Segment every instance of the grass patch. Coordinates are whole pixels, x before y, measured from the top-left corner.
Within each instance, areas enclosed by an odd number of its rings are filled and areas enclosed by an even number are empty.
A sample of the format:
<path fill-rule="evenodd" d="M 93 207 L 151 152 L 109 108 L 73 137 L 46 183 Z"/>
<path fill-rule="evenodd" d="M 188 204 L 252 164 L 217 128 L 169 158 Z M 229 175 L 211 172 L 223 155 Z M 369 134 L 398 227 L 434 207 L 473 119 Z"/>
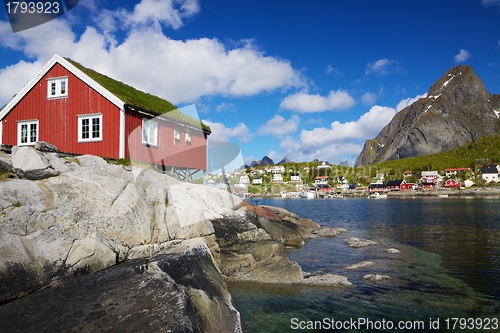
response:
<path fill-rule="evenodd" d="M 104 158 L 105 161 L 109 164 L 119 165 L 124 166 L 131 166 L 131 162 L 130 158 L 120 159 Z"/>

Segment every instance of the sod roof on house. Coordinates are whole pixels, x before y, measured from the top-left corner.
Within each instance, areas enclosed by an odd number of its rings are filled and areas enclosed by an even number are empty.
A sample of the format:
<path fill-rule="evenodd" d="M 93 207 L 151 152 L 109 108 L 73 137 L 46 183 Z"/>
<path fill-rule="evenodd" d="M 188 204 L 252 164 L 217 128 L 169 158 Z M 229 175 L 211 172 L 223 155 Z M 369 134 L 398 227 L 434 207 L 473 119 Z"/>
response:
<path fill-rule="evenodd" d="M 154 116 L 160 116 L 163 118 L 198 128 L 201 127 L 206 133 L 211 133 L 210 127 L 191 117 L 186 115 L 179 111 L 177 107 L 168 101 L 157 96 L 146 93 L 124 83 L 111 78 L 86 67 L 68 58 L 64 58 L 84 73 L 109 91 L 124 102 L 130 108 L 145 112 Z"/>

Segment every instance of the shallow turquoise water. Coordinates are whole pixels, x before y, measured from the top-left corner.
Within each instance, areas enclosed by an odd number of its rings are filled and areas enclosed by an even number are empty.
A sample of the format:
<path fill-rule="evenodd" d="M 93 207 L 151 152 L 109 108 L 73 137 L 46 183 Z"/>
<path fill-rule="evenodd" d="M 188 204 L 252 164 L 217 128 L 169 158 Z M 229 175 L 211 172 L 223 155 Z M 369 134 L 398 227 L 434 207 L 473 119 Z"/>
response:
<path fill-rule="evenodd" d="M 302 249 L 289 251 L 289 258 L 300 263 L 305 272 L 327 272 L 346 276 L 355 286 L 341 289 L 281 286 L 235 283 L 229 285 L 235 305 L 240 312 L 245 332 L 314 332 L 331 331 L 332 321 L 337 322 L 364 320 L 373 323 L 369 330 L 366 326 L 334 331 L 429 331 L 458 331 L 459 326 L 452 330 L 450 321 L 444 322 L 448 318 L 500 318 L 500 198 L 414 198 L 404 199 L 398 198 L 382 200 L 358 199 L 276 199 L 260 200 L 259 205 L 279 206 L 324 225 L 344 227 L 349 232 L 335 238 L 316 239 L 308 242 Z M 366 238 L 379 242 L 379 246 L 356 249 L 348 248 L 343 240 L 350 237 Z M 363 281 L 363 276 L 370 273 L 390 275 L 390 280 L 374 284 Z M 356 271 L 347 271 L 344 267 L 365 260 L 374 261 L 376 266 Z M 402 323 L 417 329 L 388 329 L 389 321 L 395 325 Z M 393 255 L 383 251 L 390 247 L 397 247 L 402 254 Z M 475 329 L 470 331 L 496 331 Z M 381 327 L 383 320 L 388 325 Z M 308 327 L 314 324 L 316 329 Z M 439 318 L 439 328 L 436 322 Z"/>

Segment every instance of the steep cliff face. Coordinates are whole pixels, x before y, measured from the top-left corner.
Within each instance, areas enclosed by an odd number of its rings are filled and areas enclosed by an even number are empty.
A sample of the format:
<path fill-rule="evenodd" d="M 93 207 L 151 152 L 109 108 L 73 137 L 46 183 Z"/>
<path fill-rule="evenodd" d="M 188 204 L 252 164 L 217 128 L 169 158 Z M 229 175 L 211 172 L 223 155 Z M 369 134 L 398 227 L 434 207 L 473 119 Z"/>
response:
<path fill-rule="evenodd" d="M 361 166 L 393 159 L 425 155 L 442 151 L 471 142 L 480 137 L 494 133 L 499 128 L 500 104 L 500 96 L 490 94 L 473 70 L 471 66 L 461 65 L 451 69 L 431 87 L 426 97 L 419 100 L 397 113 L 391 122 L 382 129 L 375 139 L 367 140 L 363 149 L 356 161 L 356 166 Z"/>

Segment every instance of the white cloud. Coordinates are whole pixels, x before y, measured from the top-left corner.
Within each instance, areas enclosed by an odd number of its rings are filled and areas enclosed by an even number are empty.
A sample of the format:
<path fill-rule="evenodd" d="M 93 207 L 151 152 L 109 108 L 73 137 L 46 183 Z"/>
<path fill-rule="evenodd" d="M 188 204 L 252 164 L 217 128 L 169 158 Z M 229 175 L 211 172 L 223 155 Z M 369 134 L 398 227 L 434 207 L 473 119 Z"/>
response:
<path fill-rule="evenodd" d="M 228 111 L 234 112 L 236 111 L 236 107 L 234 103 L 227 103 L 223 102 L 217 106 L 216 109 L 217 112 Z"/>
<path fill-rule="evenodd" d="M 244 143 L 249 142 L 251 138 L 251 134 L 250 131 L 246 125 L 242 123 L 240 123 L 236 126 L 232 128 L 227 128 L 224 124 L 207 120 L 202 120 L 202 122 L 210 127 L 212 132 L 209 137 L 210 141 L 219 142 L 228 142 L 232 139 L 236 139 Z"/>
<path fill-rule="evenodd" d="M 398 112 L 410 105 L 417 101 L 418 99 L 427 97 L 427 93 L 423 93 L 425 94 L 418 95 L 415 97 L 411 98 L 407 98 L 402 100 L 397 104 L 396 108 L 397 112 Z"/>
<path fill-rule="evenodd" d="M 471 55 L 469 51 L 464 49 L 460 49 L 458 54 L 454 56 L 454 59 L 456 63 L 459 63 L 464 62 L 471 58 Z"/>
<path fill-rule="evenodd" d="M 377 94 L 371 92 L 367 92 L 361 96 L 361 102 L 365 105 L 373 105 L 375 102 L 377 98 Z"/>
<path fill-rule="evenodd" d="M 257 49 L 248 41 L 239 47 L 229 48 L 216 39 L 203 38 L 182 41 L 169 38 L 157 27 L 158 24 L 179 27 L 183 19 L 197 12 L 198 2 L 191 0 L 177 1 L 142 0 L 130 14 L 122 9 L 106 13 L 108 20 L 100 26 L 95 25 L 87 27 L 81 36 L 76 36 L 68 22 L 62 18 L 16 34 L 3 30 L 10 29 L 7 23 L 0 23 L 0 42 L 2 46 L 23 52 L 26 56 L 35 59 L 35 63 L 43 64 L 55 53 L 71 58 L 85 66 L 142 90 L 166 99 L 176 104 L 197 102 L 200 97 L 219 95 L 234 97 L 239 96 L 249 96 L 281 88 L 302 87 L 306 85 L 289 61 L 267 56 Z M 19 91 L 33 76 L 23 78 L 22 84 L 11 85 L 1 92 L 0 103 L 6 103 L 11 96 Z M 129 29 L 119 35 L 115 29 Z M 0 74 L 0 81 L 4 81 L 6 77 Z M 27 66 L 19 62 L 19 68 Z M 120 36 L 125 36 L 124 40 L 120 40 Z M 126 19 L 129 24 L 122 24 Z M 10 96 L 6 101 L 4 96 Z"/>
<path fill-rule="evenodd" d="M 119 20 L 127 27 L 140 27 L 153 25 L 156 29 L 161 29 L 161 26 L 169 26 L 174 29 L 178 29 L 183 26 L 183 19 L 190 17 L 198 13 L 200 9 L 197 0 L 191 0 L 177 1 L 169 0 L 143 0 L 135 5 L 132 12 L 128 12 L 122 9 L 117 10 L 112 12 L 108 11 L 109 16 Z"/>
<path fill-rule="evenodd" d="M 342 75 L 341 71 L 339 69 L 332 67 L 329 63 L 327 66 L 326 74 L 329 74 L 334 73 L 336 75 Z"/>
<path fill-rule="evenodd" d="M 487 7 L 492 6 L 499 6 L 500 8 L 500 0 L 482 0 L 481 3 L 482 5 Z"/>
<path fill-rule="evenodd" d="M 365 71 L 365 75 L 375 74 L 379 76 L 383 76 L 388 75 L 390 72 L 398 70 L 394 67 L 397 63 L 395 60 L 384 58 L 368 64 Z"/>
<path fill-rule="evenodd" d="M 277 157 L 279 155 L 275 152 L 277 151 L 272 150 L 270 151 L 269 151 L 267 155 L 265 156 L 267 156 L 275 162 L 275 163 L 279 162 L 278 160 L 274 161 Z"/>
<path fill-rule="evenodd" d="M 168 25 L 175 29 L 179 29 L 183 24 L 182 18 L 191 16 L 199 11 L 199 7 L 196 1 L 187 1 L 183 2 L 168 0 L 143 0 L 135 6 L 134 10 L 131 14 L 126 16 L 129 23 L 133 25 L 150 25 L 151 23 L 159 27 L 161 23 Z M 176 8 L 177 3 L 181 5 Z"/>
<path fill-rule="evenodd" d="M 316 158 L 333 162 L 347 159 L 353 161 L 361 151 L 365 140 L 375 137 L 385 125 L 390 122 L 396 113 L 394 108 L 379 106 L 373 106 L 370 110 L 361 116 L 358 120 L 342 123 L 338 121 L 332 122 L 329 128 L 322 127 L 311 130 L 302 130 L 298 139 L 288 137 L 280 143 L 280 146 L 286 156 L 293 160 L 301 161 L 312 160 Z"/>
<path fill-rule="evenodd" d="M 37 63 L 29 63 L 21 60 L 18 64 L 10 66 L 0 70 L 0 109 L 11 100 L 15 94 L 17 94 L 21 88 L 29 82 L 36 74 L 40 69 L 43 64 Z M 12 89 L 12 86 L 20 88 L 16 90 Z"/>
<path fill-rule="evenodd" d="M 269 135 L 277 137 L 282 137 L 286 135 L 290 134 L 296 131 L 298 127 L 299 120 L 299 116 L 293 115 L 289 120 L 285 120 L 282 116 L 276 115 L 262 126 L 258 129 L 258 134 L 265 135 Z"/>
<path fill-rule="evenodd" d="M 328 96 L 322 96 L 318 94 L 313 95 L 301 92 L 286 97 L 280 104 L 280 109 L 286 109 L 302 113 L 319 112 L 334 110 L 347 109 L 355 104 L 355 100 L 345 91 L 341 90 L 331 91 Z"/>

